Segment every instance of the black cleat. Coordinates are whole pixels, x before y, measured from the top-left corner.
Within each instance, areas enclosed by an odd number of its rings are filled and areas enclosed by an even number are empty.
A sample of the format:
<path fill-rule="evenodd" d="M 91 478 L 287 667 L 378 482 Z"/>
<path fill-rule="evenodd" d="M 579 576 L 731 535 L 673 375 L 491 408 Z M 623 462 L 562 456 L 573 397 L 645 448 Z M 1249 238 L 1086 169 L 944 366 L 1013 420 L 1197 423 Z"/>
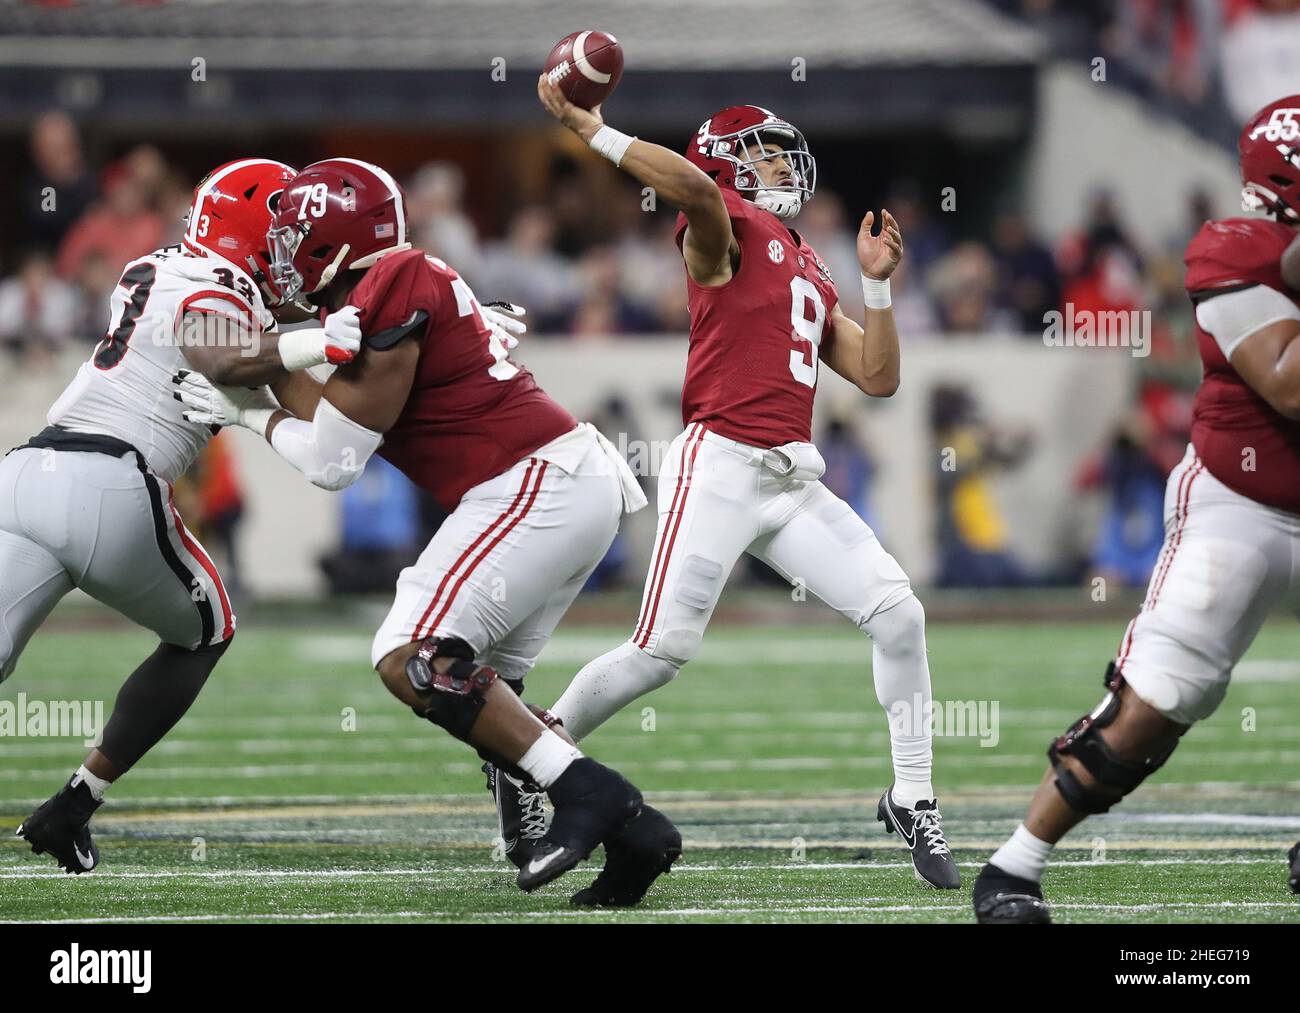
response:
<path fill-rule="evenodd" d="M 1288 857 L 1290 865 L 1288 881 L 1290 889 L 1293 893 L 1300 894 L 1300 842 L 1297 842 L 1288 853 Z"/>
<path fill-rule="evenodd" d="M 914 808 L 903 807 L 892 800 L 892 787 L 882 795 L 878 806 L 877 819 L 884 824 L 887 832 L 897 832 L 910 850 L 915 876 L 921 882 L 938 889 L 957 889 L 961 883 L 960 875 L 943 834 L 937 800 L 919 800 Z"/>
<path fill-rule="evenodd" d="M 484 764 L 483 770 L 488 778 L 487 787 L 494 797 L 498 811 L 500 835 L 505 854 L 516 867 L 522 869 L 533 856 L 546 833 L 545 793 L 531 781 L 521 781 L 505 773 L 489 762 Z"/>
<path fill-rule="evenodd" d="M 587 858 L 598 844 L 621 833 L 626 825 L 641 811 L 643 800 L 639 790 L 615 771 L 587 757 L 581 757 L 572 763 L 547 791 L 555 810 L 551 826 L 517 877 L 518 886 L 527 893 L 554 880 Z"/>
<path fill-rule="evenodd" d="M 1047 924 L 1051 922 L 1050 909 L 1043 897 L 1041 886 L 1034 881 L 1013 875 L 990 863 L 983 867 L 973 886 L 973 902 L 977 924 Z"/>
<path fill-rule="evenodd" d="M 580 907 L 632 907 L 640 902 L 648 889 L 658 876 L 669 871 L 682 852 L 682 837 L 674 825 L 664 814 L 646 804 L 620 835 L 605 842 L 606 862 L 604 868 L 592 884 L 572 895 L 571 904 Z"/>
<path fill-rule="evenodd" d="M 89 821 L 102 802 L 94 799 L 87 784 L 74 776 L 58 793 L 44 803 L 16 829 L 15 834 L 28 842 L 36 855 L 49 852 L 67 873 L 76 874 L 91 871 L 99 864 L 99 853 L 88 827 Z"/>

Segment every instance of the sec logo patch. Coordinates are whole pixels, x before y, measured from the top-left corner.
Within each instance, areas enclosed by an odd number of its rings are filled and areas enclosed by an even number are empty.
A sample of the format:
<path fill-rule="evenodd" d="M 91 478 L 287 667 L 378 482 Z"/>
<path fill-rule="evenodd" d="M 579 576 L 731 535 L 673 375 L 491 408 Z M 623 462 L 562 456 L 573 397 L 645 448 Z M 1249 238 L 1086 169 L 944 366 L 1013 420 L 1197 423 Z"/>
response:
<path fill-rule="evenodd" d="M 774 264 L 781 264 L 784 259 L 784 248 L 780 240 L 774 239 L 768 243 L 768 253 L 769 257 Z"/>

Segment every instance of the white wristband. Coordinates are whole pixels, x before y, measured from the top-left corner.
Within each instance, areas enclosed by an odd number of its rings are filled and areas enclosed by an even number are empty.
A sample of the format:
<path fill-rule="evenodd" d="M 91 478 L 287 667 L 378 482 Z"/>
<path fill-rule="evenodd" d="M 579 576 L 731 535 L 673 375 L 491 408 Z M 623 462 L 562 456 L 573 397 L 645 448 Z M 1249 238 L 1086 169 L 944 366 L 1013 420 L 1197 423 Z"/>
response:
<path fill-rule="evenodd" d="M 278 339 L 278 349 L 282 363 L 286 371 L 293 372 L 309 368 L 326 362 L 324 333 L 323 328 L 304 328 L 298 330 L 282 332 Z"/>
<path fill-rule="evenodd" d="M 879 280 L 862 275 L 862 281 L 864 304 L 867 309 L 874 309 L 881 310 L 890 308 L 892 304 L 889 279 Z"/>
<path fill-rule="evenodd" d="M 241 414 L 240 425 L 261 437 L 265 438 L 267 427 L 271 418 L 277 409 L 269 409 L 260 408 L 256 409 L 248 409 Z"/>
<path fill-rule="evenodd" d="M 631 143 L 638 138 L 623 133 L 607 125 L 602 125 L 589 141 L 591 148 L 618 166 Z"/>

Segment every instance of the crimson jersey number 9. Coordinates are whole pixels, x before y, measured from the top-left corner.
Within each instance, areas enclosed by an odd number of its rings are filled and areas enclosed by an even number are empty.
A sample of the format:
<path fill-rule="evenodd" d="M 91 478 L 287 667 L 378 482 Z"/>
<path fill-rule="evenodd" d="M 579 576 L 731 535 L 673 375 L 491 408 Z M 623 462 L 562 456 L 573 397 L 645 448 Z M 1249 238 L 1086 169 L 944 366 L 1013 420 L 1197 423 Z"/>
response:
<path fill-rule="evenodd" d="M 796 347 L 790 351 L 789 367 L 792 375 L 800 383 L 810 388 L 815 388 L 817 382 L 819 347 L 825 323 L 826 309 L 821 293 L 812 282 L 801 276 L 794 276 L 790 283 L 792 301 L 791 310 L 792 339 Z M 807 305 L 812 304 L 813 318 L 809 319 L 807 315 Z"/>

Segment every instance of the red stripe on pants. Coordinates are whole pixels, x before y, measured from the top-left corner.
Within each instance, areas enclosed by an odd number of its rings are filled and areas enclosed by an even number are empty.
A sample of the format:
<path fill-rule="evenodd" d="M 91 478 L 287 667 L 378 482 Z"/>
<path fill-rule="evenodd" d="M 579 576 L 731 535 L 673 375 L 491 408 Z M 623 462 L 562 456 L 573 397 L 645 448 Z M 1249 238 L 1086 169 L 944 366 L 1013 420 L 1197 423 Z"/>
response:
<path fill-rule="evenodd" d="M 660 543 L 659 552 L 662 557 L 662 566 L 658 566 L 657 587 L 647 599 L 647 605 L 650 609 L 648 619 L 638 626 L 639 633 L 634 631 L 634 639 L 639 647 L 645 647 L 652 631 L 672 554 L 673 546 L 683 518 L 693 472 L 693 466 L 703 440 L 704 429 L 700 426 L 696 431 L 694 443 L 688 462 L 687 451 L 691 444 L 691 437 L 683 447 L 683 464 L 673 502 L 670 506 L 669 516 L 672 520 L 671 534 L 665 526 L 665 539 Z M 656 582 L 652 579 L 652 588 Z M 672 517 L 675 510 L 676 516 Z"/>
<path fill-rule="evenodd" d="M 443 576 L 432 598 L 413 631 L 412 642 L 425 638 L 421 630 L 441 599 L 443 592 L 462 564 L 486 538 L 490 536 L 499 526 L 506 521 L 518 506 L 526 491 L 533 471 L 537 463 L 537 459 L 531 458 L 519 490 L 510 504 L 461 554 Z"/>

